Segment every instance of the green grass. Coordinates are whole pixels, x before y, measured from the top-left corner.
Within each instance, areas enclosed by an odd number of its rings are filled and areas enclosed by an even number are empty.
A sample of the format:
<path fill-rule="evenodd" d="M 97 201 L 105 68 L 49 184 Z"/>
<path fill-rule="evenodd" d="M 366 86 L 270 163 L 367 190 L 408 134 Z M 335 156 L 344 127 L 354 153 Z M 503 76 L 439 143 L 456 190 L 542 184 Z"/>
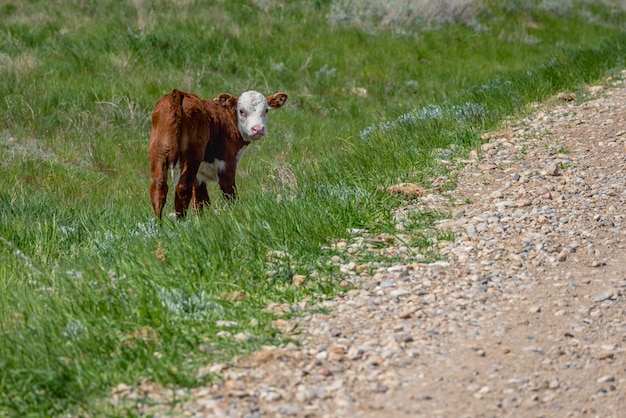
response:
<path fill-rule="evenodd" d="M 93 409 L 114 385 L 146 379 L 164 384 L 195 386 L 212 377 L 195 378 L 197 367 L 269 344 L 279 344 L 284 338 L 270 326 L 274 316 L 263 309 L 270 303 L 296 303 L 307 297 L 322 299 L 339 293 L 342 276 L 331 260 L 333 239 L 351 239 L 350 228 L 395 235 L 393 209 L 402 205 L 401 199 L 384 193 L 384 187 L 399 182 L 415 182 L 427 187 L 433 178 L 446 172 L 435 160 L 455 158 L 479 144 L 481 134 L 535 101 L 543 100 L 560 91 L 575 91 L 625 64 L 624 10 L 591 2 L 550 10 L 541 3 L 489 2 L 474 13 L 472 22 L 439 23 L 423 31 L 414 27 L 376 28 L 335 22 L 329 12 L 340 3 L 222 1 L 209 4 L 191 1 L 115 1 L 13 2 L 1 0 L 0 9 L 0 307 L 0 416 L 48 416 Z M 285 90 L 291 96 L 285 107 L 270 115 L 270 136 L 248 151 L 238 171 L 239 201 L 229 207 L 212 187 L 214 206 L 201 216 L 155 225 L 150 204 L 147 147 L 151 109 L 159 98 L 175 87 L 207 97 L 253 88 L 268 93 Z M 411 218 L 408 244 L 434 260 L 433 239 L 453 239 L 429 229 L 442 214 L 424 213 Z M 243 343 L 218 336 L 217 319 L 237 322 L 231 333 L 250 332 L 255 338 Z M 305 287 L 291 284 L 294 274 L 309 275 Z"/>

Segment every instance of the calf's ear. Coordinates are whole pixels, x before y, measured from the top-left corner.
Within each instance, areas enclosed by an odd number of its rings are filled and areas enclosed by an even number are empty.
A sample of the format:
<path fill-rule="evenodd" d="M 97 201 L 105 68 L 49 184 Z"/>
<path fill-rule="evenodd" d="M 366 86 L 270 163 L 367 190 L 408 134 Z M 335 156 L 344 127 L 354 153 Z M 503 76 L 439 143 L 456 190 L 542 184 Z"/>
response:
<path fill-rule="evenodd" d="M 268 104 L 271 109 L 275 109 L 279 108 L 284 105 L 284 104 L 287 100 L 288 96 L 286 93 L 280 92 L 270 96 L 267 96 Z"/>
<path fill-rule="evenodd" d="M 237 103 L 238 97 L 234 97 L 231 95 L 227 93 L 223 93 L 218 96 L 217 100 L 218 100 L 221 106 L 228 108 L 232 108 L 236 107 Z"/>

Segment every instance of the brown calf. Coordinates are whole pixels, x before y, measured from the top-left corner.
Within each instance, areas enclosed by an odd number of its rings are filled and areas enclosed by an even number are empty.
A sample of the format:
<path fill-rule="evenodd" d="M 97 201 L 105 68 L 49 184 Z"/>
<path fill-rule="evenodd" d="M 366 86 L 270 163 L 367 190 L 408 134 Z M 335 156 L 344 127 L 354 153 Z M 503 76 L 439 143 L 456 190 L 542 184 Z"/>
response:
<path fill-rule="evenodd" d="M 266 97 L 255 91 L 244 92 L 240 97 L 234 97 L 229 94 L 221 94 L 216 100 L 203 100 L 193 94 L 175 90 L 158 101 L 152 114 L 152 124 L 149 147 L 150 169 L 152 179 L 150 193 L 155 216 L 160 217 L 167 198 L 168 187 L 167 183 L 168 169 L 179 172 L 175 192 L 175 213 L 177 218 L 183 218 L 191 201 L 195 210 L 200 211 L 204 205 L 209 203 L 206 181 L 217 181 L 225 197 L 231 200 L 235 198 L 236 191 L 235 178 L 236 167 L 247 146 L 253 141 L 260 139 L 267 134 L 266 124 L 268 110 L 280 108 L 286 101 L 288 97 L 286 93 L 278 93 Z"/>

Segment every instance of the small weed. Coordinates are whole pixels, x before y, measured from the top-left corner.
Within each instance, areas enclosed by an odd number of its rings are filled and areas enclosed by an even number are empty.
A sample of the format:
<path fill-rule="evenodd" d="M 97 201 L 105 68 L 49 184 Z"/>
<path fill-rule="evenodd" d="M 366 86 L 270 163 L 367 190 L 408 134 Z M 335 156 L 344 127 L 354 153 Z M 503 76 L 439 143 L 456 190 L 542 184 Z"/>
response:
<path fill-rule="evenodd" d="M 570 162 L 562 162 L 560 163 L 559 164 L 559 169 L 562 170 L 566 170 L 571 167 L 572 167 L 572 163 Z"/>
<path fill-rule="evenodd" d="M 447 230 L 439 230 L 437 234 L 437 239 L 440 241 L 451 241 L 451 242 L 455 241 L 456 237 L 456 236 L 453 231 Z"/>

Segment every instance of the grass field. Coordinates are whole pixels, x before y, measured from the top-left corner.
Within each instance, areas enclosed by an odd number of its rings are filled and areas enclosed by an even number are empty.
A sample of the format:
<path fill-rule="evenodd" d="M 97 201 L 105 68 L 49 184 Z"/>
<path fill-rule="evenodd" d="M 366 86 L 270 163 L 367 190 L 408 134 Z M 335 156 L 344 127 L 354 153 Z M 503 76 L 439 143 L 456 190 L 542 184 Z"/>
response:
<path fill-rule="evenodd" d="M 461 156 L 480 144 L 480 135 L 536 101 L 544 100 L 561 91 L 575 91 L 584 99 L 583 83 L 596 82 L 626 65 L 626 13 L 620 1 L 445 1 L 430 9 L 427 1 L 271 1 L 116 0 L 0 1 L 0 399 L 0 416 L 53 416 L 89 410 L 98 415 L 99 401 L 118 383 L 133 384 L 143 379 L 186 387 L 203 384 L 212 376 L 197 377 L 197 367 L 269 344 L 280 344 L 285 338 L 270 325 L 275 316 L 265 309 L 270 303 L 294 304 L 327 298 L 341 291 L 339 266 L 332 262 L 332 240 L 349 237 L 353 228 L 395 235 L 394 208 L 403 205 L 401 198 L 384 193 L 385 186 L 409 181 L 430 188 L 432 179 L 447 172 L 437 161 Z M 283 90 L 291 95 L 285 107 L 270 114 L 269 136 L 247 152 L 238 171 L 239 201 L 226 206 L 212 187 L 213 207 L 200 216 L 154 223 L 150 201 L 147 149 L 152 106 L 174 87 L 208 97 L 254 89 L 267 94 Z M 434 259 L 433 237 L 432 222 L 445 214 L 423 213 L 408 232 L 414 250 Z M 247 336 L 238 340 L 224 334 L 216 321 L 234 321 L 228 332 Z M 308 276 L 305 285 L 293 285 L 293 275 Z M 418 15 L 405 12 L 415 6 L 424 12 Z M 165 212 L 173 211 L 171 194 Z"/>

